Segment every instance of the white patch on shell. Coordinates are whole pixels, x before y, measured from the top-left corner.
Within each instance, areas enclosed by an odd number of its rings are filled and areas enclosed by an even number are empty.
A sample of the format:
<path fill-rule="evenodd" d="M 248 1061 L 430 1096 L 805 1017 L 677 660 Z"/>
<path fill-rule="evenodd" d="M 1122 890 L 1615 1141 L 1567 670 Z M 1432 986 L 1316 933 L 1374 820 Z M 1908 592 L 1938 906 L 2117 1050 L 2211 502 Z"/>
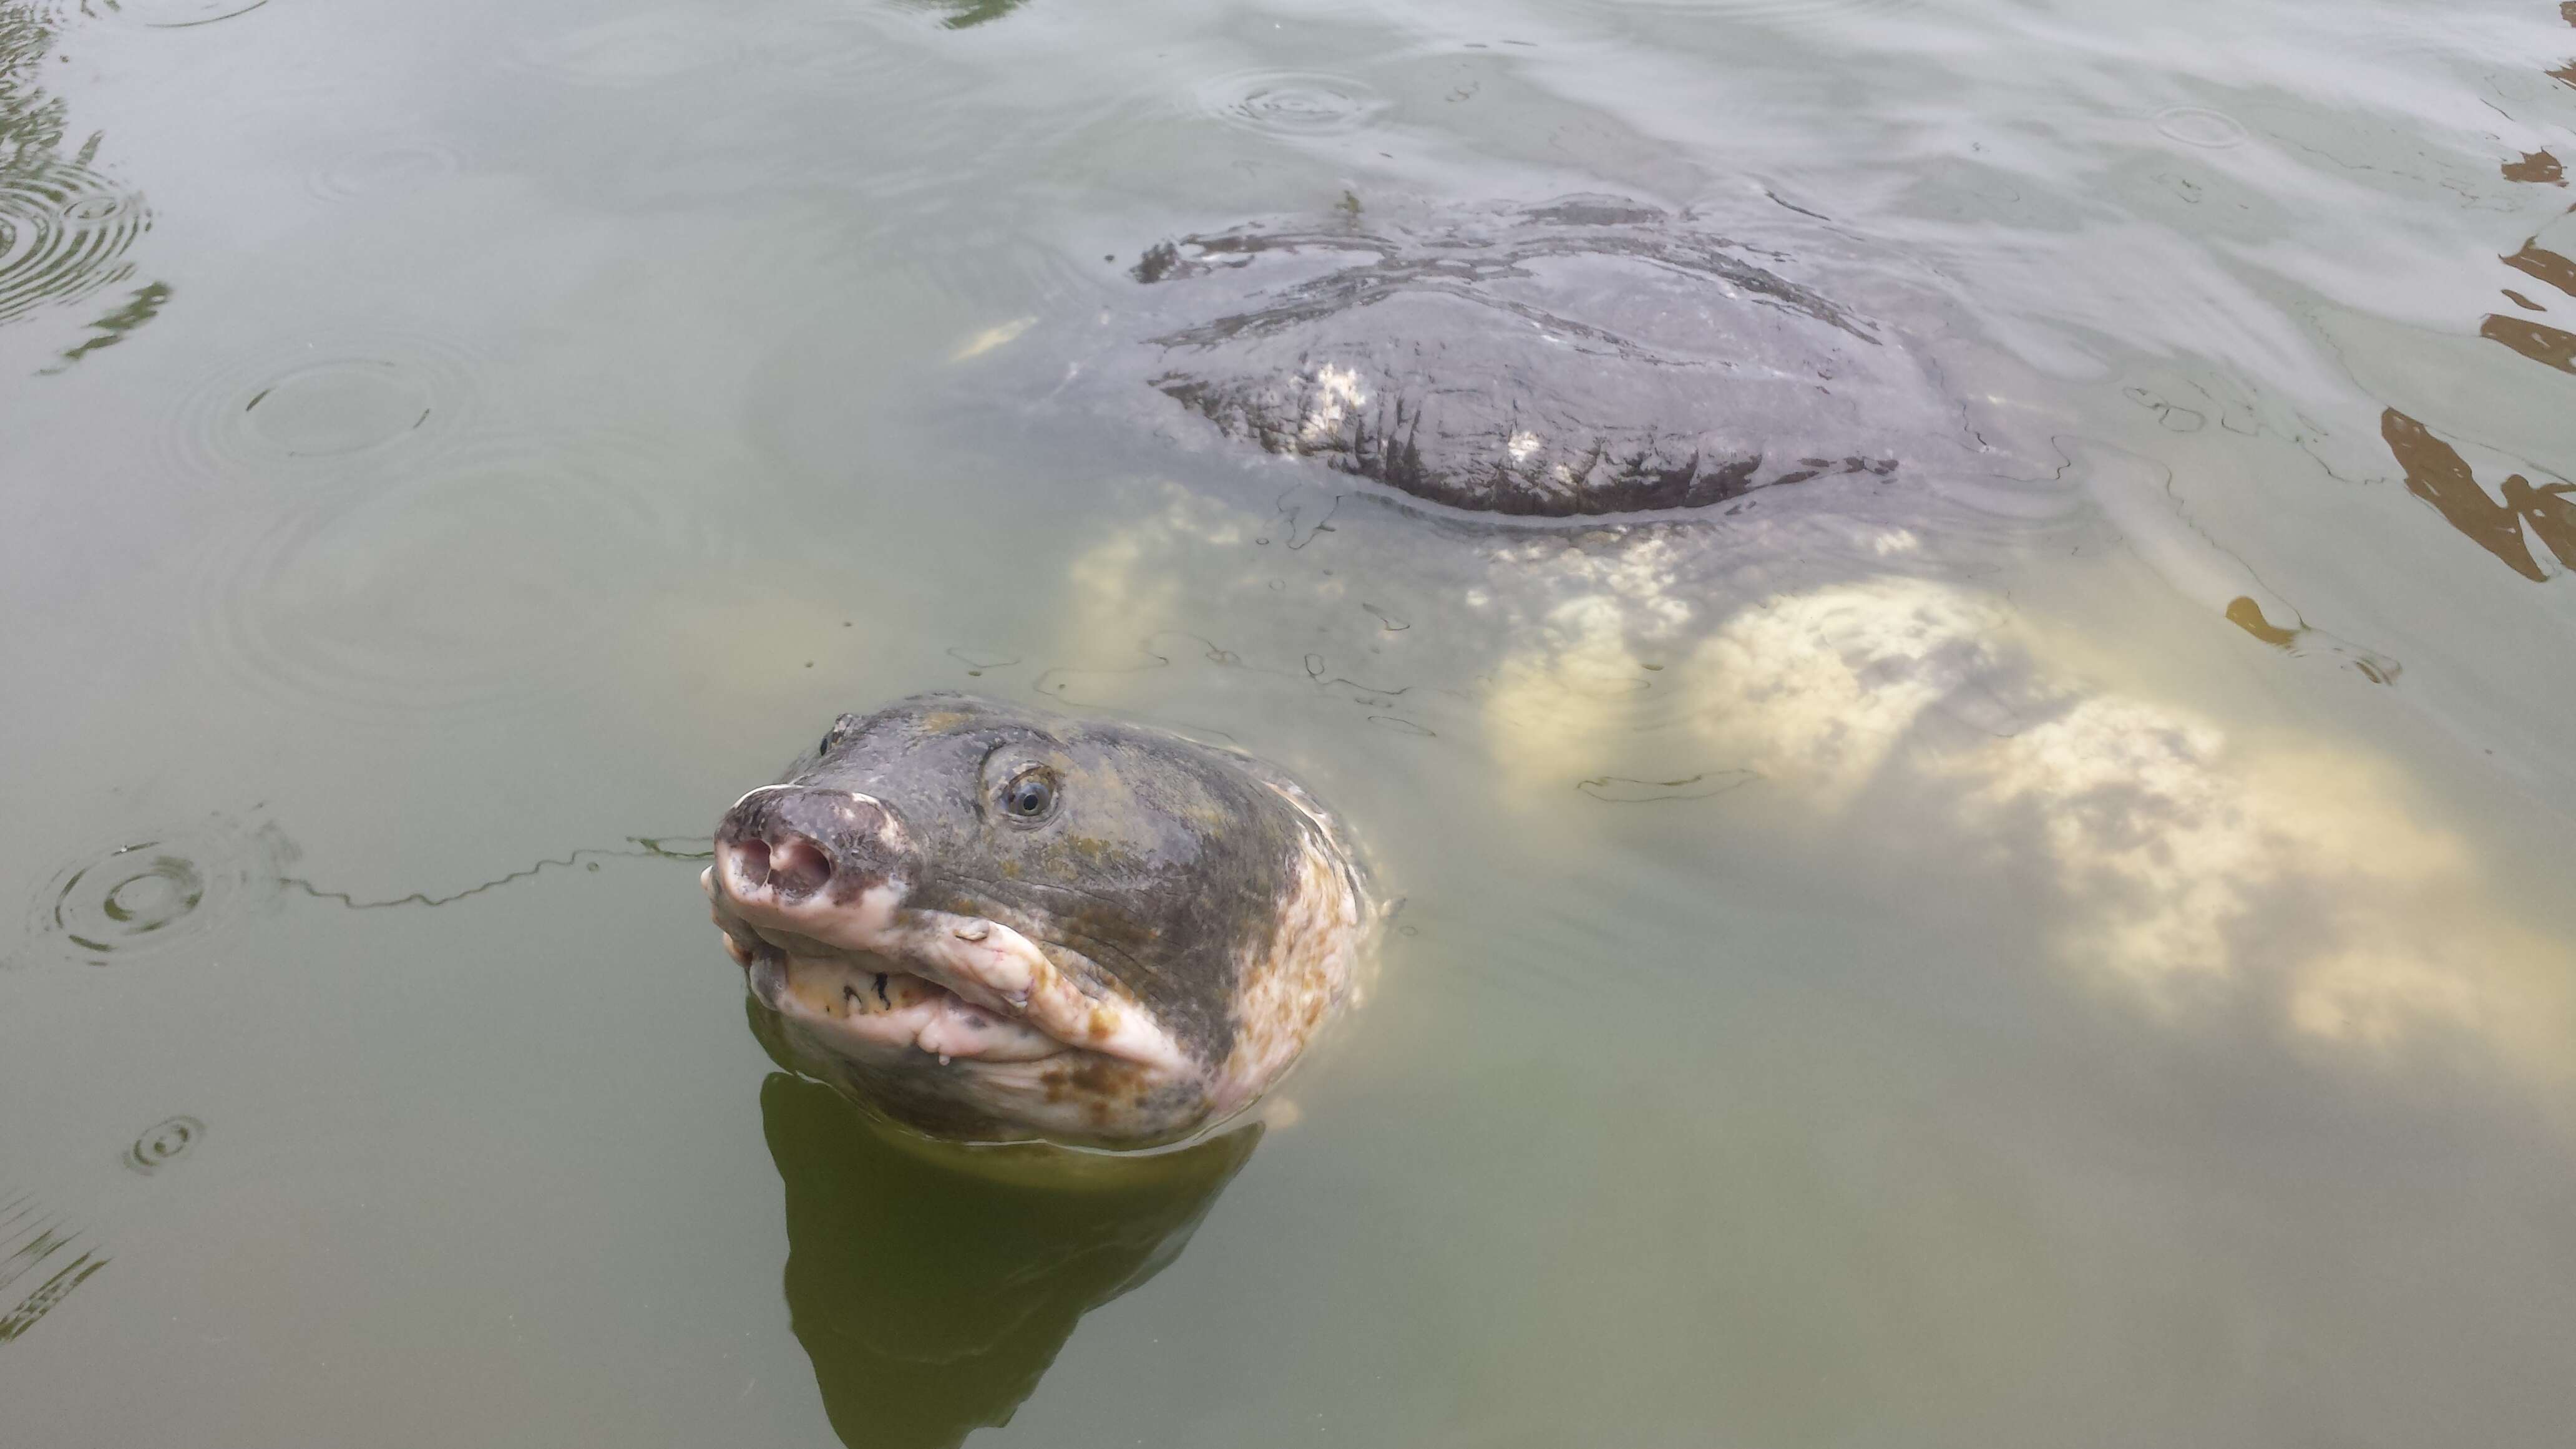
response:
<path fill-rule="evenodd" d="M 1506 443 L 1506 449 L 1512 461 L 1516 464 L 1525 462 L 1540 449 L 1541 441 L 1536 434 L 1527 430 L 1520 430 L 1511 434 Z"/>

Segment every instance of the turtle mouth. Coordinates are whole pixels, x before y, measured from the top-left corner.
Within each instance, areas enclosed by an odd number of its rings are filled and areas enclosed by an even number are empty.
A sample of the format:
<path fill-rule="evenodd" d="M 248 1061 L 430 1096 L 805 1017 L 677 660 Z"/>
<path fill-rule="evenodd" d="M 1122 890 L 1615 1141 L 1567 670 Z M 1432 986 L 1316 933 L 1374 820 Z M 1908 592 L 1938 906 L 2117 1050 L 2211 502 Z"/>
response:
<path fill-rule="evenodd" d="M 924 1054 L 947 1066 L 956 1060 L 1029 1063 L 1064 1055 L 1077 1049 L 1009 1015 L 981 1007 L 892 958 L 861 951 L 812 954 L 761 934 L 755 928 L 748 943 L 731 929 L 726 932 L 727 950 L 743 965 L 751 994 L 770 1010 L 823 1029 L 838 1043 L 872 1055 Z"/>
<path fill-rule="evenodd" d="M 1029 1064 L 1085 1052 L 1129 1063 L 1164 1083 L 1196 1078 L 1199 1066 L 1140 1004 L 1104 985 L 1101 972 L 1069 972 L 1029 937 L 995 919 L 904 905 L 907 888 L 899 874 L 818 879 L 809 856 L 816 847 L 792 835 L 787 839 L 719 838 L 715 860 L 701 878 L 729 954 L 744 967 L 748 989 L 766 1008 L 803 1023 L 840 1050 L 877 1062 Z"/>

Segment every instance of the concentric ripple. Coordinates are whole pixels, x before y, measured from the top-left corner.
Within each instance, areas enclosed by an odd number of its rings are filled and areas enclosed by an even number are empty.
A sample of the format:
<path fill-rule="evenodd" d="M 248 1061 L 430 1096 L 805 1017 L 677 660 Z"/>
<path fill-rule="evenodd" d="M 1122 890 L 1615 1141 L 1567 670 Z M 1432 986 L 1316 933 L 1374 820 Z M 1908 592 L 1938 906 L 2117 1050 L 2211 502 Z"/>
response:
<path fill-rule="evenodd" d="M 79 298 L 124 275 L 123 256 L 150 225 L 150 214 L 138 196 L 122 191 L 85 167 L 41 160 L 0 172 L 0 323 L 12 320 L 47 304 Z"/>
<path fill-rule="evenodd" d="M 206 1133 L 205 1123 L 191 1116 L 179 1115 L 168 1118 L 148 1129 L 134 1141 L 124 1160 L 128 1169 L 147 1175 L 174 1162 L 188 1152 Z"/>
<path fill-rule="evenodd" d="M 746 27 L 724 24 L 691 10 L 675 9 L 626 16 L 552 36 L 524 47 L 518 58 L 523 65 L 579 84 L 603 86 L 643 85 L 746 57 Z"/>
<path fill-rule="evenodd" d="M 1315 72 L 1259 70 L 1216 77 L 1202 83 L 1195 92 L 1199 108 L 1230 123 L 1262 132 L 1293 136 L 1323 136 L 1349 133 L 1373 125 L 1390 105 L 1371 88 L 1356 79 Z"/>
<path fill-rule="evenodd" d="M 288 847 L 273 829 L 245 829 L 221 820 L 198 825 L 136 835 L 82 855 L 46 882 L 33 900 L 29 926 L 33 945 L 49 953 L 104 964 L 162 951 L 196 938 L 275 891 Z"/>
<path fill-rule="evenodd" d="M 571 443 L 497 437 L 287 517 L 225 549 L 209 581 L 197 624 L 206 653 L 225 675 L 309 703 L 335 704 L 366 715 L 481 704 L 567 689 L 609 665 L 603 645 L 630 616 L 649 607 L 705 530 L 684 527 L 672 504 L 689 481 L 673 477 L 669 460 L 623 438 Z"/>
<path fill-rule="evenodd" d="M 435 409 L 422 379 L 393 362 L 372 357 L 326 361 L 287 374 L 249 399 L 242 408 L 243 425 L 249 435 L 287 458 L 331 457 L 360 451 L 391 441 L 426 424 Z"/>
<path fill-rule="evenodd" d="M 1704 17 L 1790 29 L 1828 29 L 1887 17 L 1920 7 L 1922 0 L 1591 0 L 1592 8 L 1605 12 Z"/>
<path fill-rule="evenodd" d="M 84 0 L 82 11 L 95 17 L 111 17 L 151 28 L 185 28 L 237 17 L 264 6 L 268 0 Z"/>
<path fill-rule="evenodd" d="M 2226 149 L 2242 144 L 2247 138 L 2247 132 L 2239 122 L 2219 110 L 2197 107 L 2173 107 L 2157 113 L 2152 120 L 2156 130 L 2170 139 L 2205 149 Z"/>
<path fill-rule="evenodd" d="M 427 142 L 364 147 L 341 154 L 307 178 L 307 190 L 322 201 L 345 202 L 412 191 L 458 173 L 462 168 L 462 158 L 451 148 Z"/>
<path fill-rule="evenodd" d="M 109 1264 L 111 1257 L 81 1223 L 51 1210 L 26 1192 L 0 1188 L 0 1292 L 0 1346 L 23 1337 L 77 1288 Z"/>
<path fill-rule="evenodd" d="M 167 438 L 179 464 L 192 471 L 247 478 L 333 478 L 378 474 L 394 464 L 423 460 L 455 437 L 475 398 L 476 361 L 436 339 L 386 331 L 286 339 L 242 353 L 187 396 Z"/>

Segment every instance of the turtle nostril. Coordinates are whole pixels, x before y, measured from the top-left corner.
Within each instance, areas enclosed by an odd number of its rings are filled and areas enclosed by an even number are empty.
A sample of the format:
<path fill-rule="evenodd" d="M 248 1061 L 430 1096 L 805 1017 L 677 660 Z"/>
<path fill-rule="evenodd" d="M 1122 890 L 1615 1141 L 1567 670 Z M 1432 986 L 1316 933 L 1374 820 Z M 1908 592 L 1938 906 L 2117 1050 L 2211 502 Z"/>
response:
<path fill-rule="evenodd" d="M 737 890 L 744 893 L 756 892 L 766 884 L 771 874 L 770 849 L 765 842 L 754 839 L 739 842 L 733 848 L 731 856 L 731 870 Z"/>
<path fill-rule="evenodd" d="M 802 895 L 818 890 L 831 878 L 832 868 L 829 858 L 812 840 L 799 836 L 792 836 L 769 852 L 770 876 L 784 893 Z"/>

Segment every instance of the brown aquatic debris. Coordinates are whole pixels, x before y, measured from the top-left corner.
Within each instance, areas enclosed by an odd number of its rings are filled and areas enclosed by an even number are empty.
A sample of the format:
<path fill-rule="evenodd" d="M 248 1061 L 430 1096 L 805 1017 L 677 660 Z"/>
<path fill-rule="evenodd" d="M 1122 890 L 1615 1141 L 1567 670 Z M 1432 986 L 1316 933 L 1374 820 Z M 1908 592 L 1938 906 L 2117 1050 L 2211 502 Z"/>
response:
<path fill-rule="evenodd" d="M 2482 323 L 2479 335 L 2500 343 L 2530 359 L 2565 372 L 2576 374 L 2576 334 L 2525 319 L 2489 314 Z"/>
<path fill-rule="evenodd" d="M 2506 506 L 2523 518 L 2546 548 L 2565 566 L 2576 569 L 2576 503 L 2568 496 L 2576 491 L 2576 486 L 2563 482 L 2535 486 L 2518 474 L 2508 476 L 2501 487 Z"/>
<path fill-rule="evenodd" d="M 2568 496 L 2576 486 L 2562 482 L 2536 486 L 2517 473 L 2503 482 L 2504 502 L 2495 502 L 2476 481 L 2468 464 L 2451 446 L 2433 435 L 2422 423 L 2392 408 L 2383 411 L 2382 434 L 2404 472 L 2407 491 L 2431 505 L 2458 531 L 2526 578 L 2541 582 L 2548 576 L 2532 555 L 2522 529 L 2525 523 L 2562 565 L 2576 569 L 2576 504 Z"/>
<path fill-rule="evenodd" d="M 2502 163 L 2501 170 L 2504 180 L 2540 184 L 2564 185 L 2564 170 L 2560 161 L 2546 149 L 2524 154 L 2520 159 Z"/>
<path fill-rule="evenodd" d="M 2249 596 L 2239 596 L 2231 601 L 2224 612 L 2225 618 L 2259 641 L 2277 648 L 2287 648 L 2295 643 L 2299 630 L 2282 628 L 2271 623 L 2262 612 L 2259 603 Z"/>
<path fill-rule="evenodd" d="M 2572 296 L 2576 296 L 2576 261 L 2527 241 L 2517 253 L 2500 258 L 2505 263 Z"/>

